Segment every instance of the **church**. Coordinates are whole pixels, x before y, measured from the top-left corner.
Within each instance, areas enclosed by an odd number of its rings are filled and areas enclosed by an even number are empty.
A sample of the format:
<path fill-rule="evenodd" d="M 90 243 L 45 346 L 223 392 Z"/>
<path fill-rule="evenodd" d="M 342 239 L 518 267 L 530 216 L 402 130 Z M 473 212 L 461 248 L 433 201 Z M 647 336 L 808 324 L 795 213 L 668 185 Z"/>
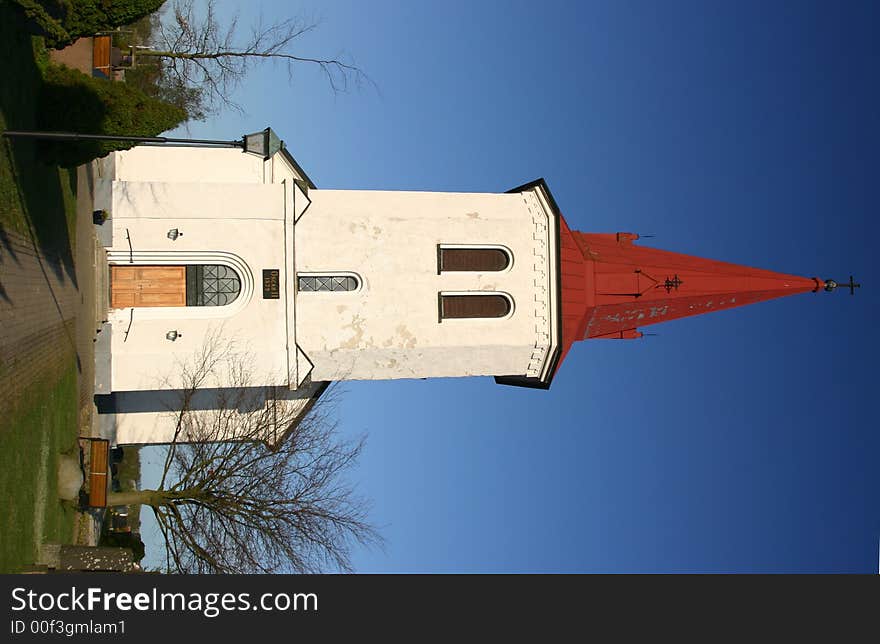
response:
<path fill-rule="evenodd" d="M 106 252 L 107 313 L 96 342 L 96 387 L 102 434 L 117 444 L 154 444 L 171 442 L 176 428 L 171 396 L 183 389 L 182 366 L 218 337 L 252 367 L 250 383 L 266 403 L 284 400 L 306 412 L 333 380 L 493 376 L 500 385 L 549 389 L 574 342 L 589 339 L 637 340 L 644 326 L 788 295 L 836 289 L 835 281 L 789 275 L 645 247 L 634 233 L 585 233 L 571 229 L 543 178 L 500 193 L 455 193 L 318 189 L 278 137 L 267 128 L 264 147 L 257 152 L 209 145 L 141 146 L 108 155 L 97 163 L 94 196 L 97 235 Z M 240 386 L 230 362 L 219 362 L 192 398 L 198 409 L 210 410 L 229 388 Z M 276 427 L 266 441 L 270 447 L 284 439 L 287 427 Z"/>

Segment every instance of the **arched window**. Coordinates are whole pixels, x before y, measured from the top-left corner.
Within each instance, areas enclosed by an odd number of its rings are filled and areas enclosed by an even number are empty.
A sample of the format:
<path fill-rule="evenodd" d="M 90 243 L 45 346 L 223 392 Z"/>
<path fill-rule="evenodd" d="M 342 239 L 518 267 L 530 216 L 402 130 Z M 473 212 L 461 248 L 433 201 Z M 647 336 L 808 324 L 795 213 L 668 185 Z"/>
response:
<path fill-rule="evenodd" d="M 186 265 L 186 306 L 223 306 L 231 303 L 238 298 L 241 291 L 241 281 L 239 275 L 230 267 L 223 265 Z"/>
<path fill-rule="evenodd" d="M 299 274 L 297 280 L 298 290 L 302 292 L 346 292 L 355 291 L 360 288 L 360 284 L 359 280 L 355 275 L 348 274 L 306 275 Z"/>
<path fill-rule="evenodd" d="M 509 297 L 496 293 L 448 294 L 440 293 L 440 319 L 481 318 L 502 318 L 508 316 L 512 310 L 512 303 Z"/>
<path fill-rule="evenodd" d="M 511 265 L 511 257 L 509 251 L 501 247 L 456 246 L 439 245 L 438 250 L 438 272 L 494 272 L 506 270 Z"/>

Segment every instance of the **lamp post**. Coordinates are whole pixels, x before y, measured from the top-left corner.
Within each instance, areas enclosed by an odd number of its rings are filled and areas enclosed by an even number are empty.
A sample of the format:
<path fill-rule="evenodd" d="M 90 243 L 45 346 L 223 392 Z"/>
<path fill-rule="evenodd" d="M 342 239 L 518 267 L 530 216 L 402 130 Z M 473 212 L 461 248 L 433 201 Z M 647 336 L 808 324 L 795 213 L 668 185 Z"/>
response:
<path fill-rule="evenodd" d="M 244 135 L 238 140 L 190 139 L 166 137 L 151 137 L 120 135 L 90 134 L 61 132 L 21 131 L 7 130 L 2 133 L 3 137 L 14 138 L 25 138 L 42 140 L 71 141 L 95 140 L 100 141 L 127 141 L 152 145 L 175 144 L 189 146 L 207 146 L 240 148 L 243 152 L 257 155 L 267 160 L 282 147 L 282 143 L 271 128 L 266 128 L 261 131 Z"/>

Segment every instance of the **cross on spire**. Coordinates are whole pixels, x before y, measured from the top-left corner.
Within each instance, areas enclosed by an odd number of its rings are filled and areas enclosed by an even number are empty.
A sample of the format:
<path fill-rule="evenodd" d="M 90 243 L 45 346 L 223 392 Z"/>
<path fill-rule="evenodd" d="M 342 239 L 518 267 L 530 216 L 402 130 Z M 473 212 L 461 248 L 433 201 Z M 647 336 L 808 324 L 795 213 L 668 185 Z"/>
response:
<path fill-rule="evenodd" d="M 854 296 L 855 288 L 860 288 L 861 285 L 858 283 L 854 283 L 854 279 L 852 275 L 850 275 L 848 283 L 839 283 L 832 279 L 826 280 L 824 289 L 829 292 L 831 292 L 840 287 L 848 288 L 850 290 L 850 294 Z"/>
<path fill-rule="evenodd" d="M 677 291 L 679 286 L 684 283 L 676 273 L 673 278 L 666 277 L 664 285 L 667 293 L 674 289 Z"/>

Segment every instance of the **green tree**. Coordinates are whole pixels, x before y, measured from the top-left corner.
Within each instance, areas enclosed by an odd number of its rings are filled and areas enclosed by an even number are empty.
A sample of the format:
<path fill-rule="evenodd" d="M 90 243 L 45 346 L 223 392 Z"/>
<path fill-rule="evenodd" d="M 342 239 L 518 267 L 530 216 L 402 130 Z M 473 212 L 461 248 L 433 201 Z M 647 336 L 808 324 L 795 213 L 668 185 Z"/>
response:
<path fill-rule="evenodd" d="M 130 24 L 145 16 L 157 11 L 166 0 L 12 0 L 44 37 L 47 47 L 62 49 L 79 38 L 113 30 L 121 26 Z"/>

